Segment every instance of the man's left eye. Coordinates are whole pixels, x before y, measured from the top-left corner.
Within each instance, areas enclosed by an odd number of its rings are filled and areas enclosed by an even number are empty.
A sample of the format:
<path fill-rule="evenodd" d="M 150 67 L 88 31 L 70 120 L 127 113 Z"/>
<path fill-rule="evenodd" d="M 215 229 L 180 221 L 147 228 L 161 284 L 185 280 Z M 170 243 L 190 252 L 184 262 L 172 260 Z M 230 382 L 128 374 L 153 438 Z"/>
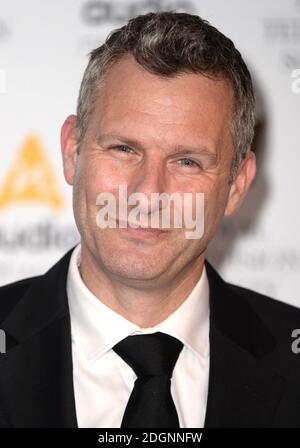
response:
<path fill-rule="evenodd" d="M 188 158 L 183 158 L 185 159 L 181 159 L 177 162 L 181 162 L 182 166 L 191 167 L 200 167 L 199 163 L 197 163 L 197 162 L 193 160 Z"/>

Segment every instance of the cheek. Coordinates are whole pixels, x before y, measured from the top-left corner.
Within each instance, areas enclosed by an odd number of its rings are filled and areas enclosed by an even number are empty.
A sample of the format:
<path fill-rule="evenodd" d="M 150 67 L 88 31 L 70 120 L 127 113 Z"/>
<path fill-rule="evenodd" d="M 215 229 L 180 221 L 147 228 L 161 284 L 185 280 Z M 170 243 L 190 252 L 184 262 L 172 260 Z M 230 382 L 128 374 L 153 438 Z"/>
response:
<path fill-rule="evenodd" d="M 116 193 L 118 189 L 118 185 L 127 183 L 125 178 L 121 175 L 120 170 L 111 163 L 106 160 L 97 160 L 93 159 L 88 161 L 87 162 L 81 171 L 80 177 L 81 177 L 82 186 L 88 198 L 89 203 L 96 203 L 97 196 L 101 193 L 107 192 Z"/>
<path fill-rule="evenodd" d="M 209 226 L 214 226 L 218 224 L 224 213 L 227 201 L 227 194 L 228 196 L 227 190 L 224 185 L 215 184 L 208 189 L 204 193 L 204 199 L 205 207 L 204 205 L 205 220 L 206 226 L 211 227 Z"/>

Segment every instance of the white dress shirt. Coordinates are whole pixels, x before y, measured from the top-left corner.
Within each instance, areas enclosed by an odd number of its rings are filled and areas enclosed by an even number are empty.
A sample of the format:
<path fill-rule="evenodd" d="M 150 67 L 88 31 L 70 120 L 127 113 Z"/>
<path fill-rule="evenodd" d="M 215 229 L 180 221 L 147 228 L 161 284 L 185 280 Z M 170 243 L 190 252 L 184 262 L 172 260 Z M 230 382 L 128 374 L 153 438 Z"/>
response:
<path fill-rule="evenodd" d="M 101 302 L 101 297 L 97 298 L 84 284 L 79 271 L 81 248 L 79 244 L 73 251 L 70 262 L 67 281 L 67 291 L 71 321 L 74 391 L 78 427 L 109 428 L 120 428 L 123 415 L 137 376 L 129 365 L 112 350 L 113 346 L 129 335 L 150 333 L 161 331 L 179 339 L 184 345 L 173 371 L 171 383 L 171 393 L 176 407 L 181 428 L 203 427 L 205 418 L 208 389 L 209 365 L 209 287 L 205 267 L 199 280 L 185 301 L 164 321 L 153 327 L 145 329 L 131 322 Z"/>

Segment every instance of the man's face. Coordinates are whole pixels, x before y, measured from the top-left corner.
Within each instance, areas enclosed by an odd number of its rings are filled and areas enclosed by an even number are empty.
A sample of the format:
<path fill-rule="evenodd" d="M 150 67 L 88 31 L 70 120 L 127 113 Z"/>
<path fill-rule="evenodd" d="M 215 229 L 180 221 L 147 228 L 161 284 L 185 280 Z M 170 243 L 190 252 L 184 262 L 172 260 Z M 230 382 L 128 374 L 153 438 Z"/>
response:
<path fill-rule="evenodd" d="M 233 148 L 230 126 L 233 104 L 232 91 L 224 81 L 216 81 L 197 74 L 184 74 L 171 78 L 162 78 L 148 72 L 138 65 L 132 57 L 127 56 L 121 59 L 110 68 L 105 77 L 105 84 L 99 89 L 94 110 L 90 117 L 88 127 L 78 155 L 76 154 L 75 117 L 71 116 L 65 122 L 62 133 L 62 141 L 65 176 L 68 182 L 74 185 L 74 214 L 81 236 L 83 250 L 87 252 L 101 270 L 124 280 L 153 281 L 158 285 L 170 280 L 179 273 L 190 269 L 204 259 L 205 249 L 216 230 L 223 215 L 233 213 L 247 190 L 254 175 L 255 165 L 253 155 L 246 157 L 234 184 L 228 185 L 233 156 Z M 114 228 L 100 229 L 95 220 L 100 207 L 96 203 L 99 193 L 112 192 L 118 201 L 118 185 L 127 185 L 127 194 L 138 192 L 144 193 L 150 201 L 151 193 L 178 193 L 183 197 L 183 193 L 192 193 L 192 207 L 195 212 L 197 192 L 204 193 L 205 206 L 204 235 L 199 239 L 186 239 L 186 228 L 172 228 L 156 235 L 138 230 Z"/>

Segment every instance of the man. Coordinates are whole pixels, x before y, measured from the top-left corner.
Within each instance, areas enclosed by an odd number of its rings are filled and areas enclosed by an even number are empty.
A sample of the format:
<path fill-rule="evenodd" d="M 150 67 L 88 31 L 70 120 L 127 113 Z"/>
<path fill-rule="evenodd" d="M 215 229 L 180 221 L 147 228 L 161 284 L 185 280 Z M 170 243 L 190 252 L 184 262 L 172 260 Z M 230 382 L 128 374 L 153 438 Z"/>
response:
<path fill-rule="evenodd" d="M 0 425 L 6 427 L 270 427 L 300 425 L 299 360 L 292 350 L 291 332 L 299 324 L 300 310 L 249 290 L 225 283 L 205 259 L 207 245 L 213 237 L 222 217 L 232 215 L 242 202 L 255 175 L 255 157 L 251 149 L 254 125 L 254 99 L 251 78 L 243 59 L 230 40 L 209 24 L 196 16 L 182 13 L 162 12 L 138 16 L 123 27 L 111 33 L 104 44 L 92 52 L 80 89 L 77 114 L 66 118 L 61 135 L 64 174 L 67 182 L 73 186 L 74 212 L 82 243 L 67 254 L 44 275 L 2 287 L 0 292 L 1 326 L 7 337 L 7 352 L 0 357 Z M 138 214 L 144 218 L 163 213 L 163 200 L 153 205 L 150 201 L 152 193 L 174 195 L 183 199 L 190 193 L 190 211 L 199 218 L 197 192 L 204 198 L 203 232 L 197 238 L 187 238 L 187 225 L 175 227 L 175 205 L 169 208 L 174 219 L 169 226 L 133 225 L 134 219 L 124 218 L 109 207 L 107 226 L 99 214 L 105 204 L 98 197 L 103 194 L 121 204 L 120 186 L 126 186 L 128 196 L 140 193 L 143 199 L 138 203 Z M 126 213 L 133 210 L 133 203 L 128 201 Z"/>

